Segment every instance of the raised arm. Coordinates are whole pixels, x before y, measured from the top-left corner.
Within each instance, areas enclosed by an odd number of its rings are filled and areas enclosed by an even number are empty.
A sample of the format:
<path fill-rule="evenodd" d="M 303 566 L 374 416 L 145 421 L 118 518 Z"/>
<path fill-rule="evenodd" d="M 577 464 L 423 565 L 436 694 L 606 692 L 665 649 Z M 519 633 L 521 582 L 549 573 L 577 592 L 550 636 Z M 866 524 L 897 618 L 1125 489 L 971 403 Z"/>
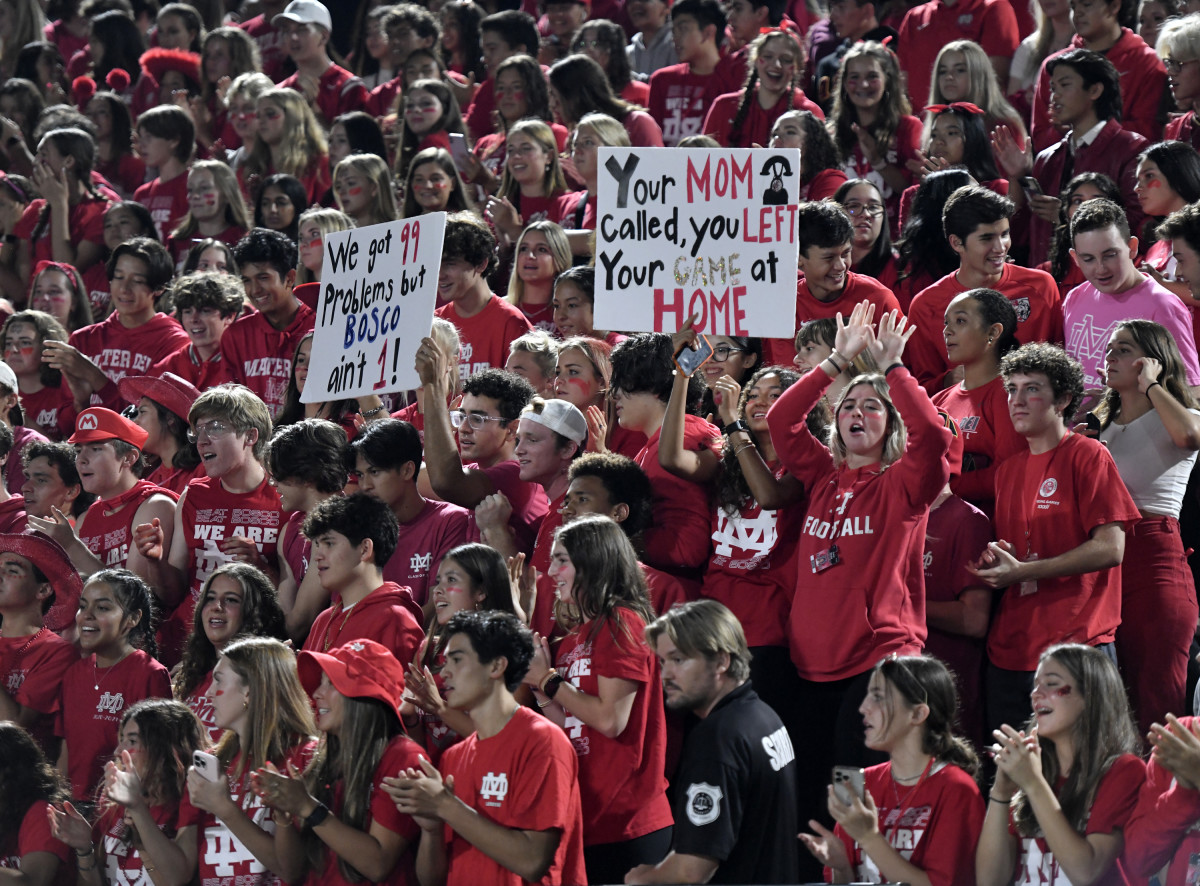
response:
<path fill-rule="evenodd" d="M 720 459 L 708 448 L 697 451 L 688 450 L 685 446 L 685 426 L 686 404 L 690 377 L 677 369 L 674 373 L 673 384 L 661 430 L 659 448 L 659 464 L 674 475 L 696 483 L 706 483 L 714 477 L 720 466 Z M 673 335 L 672 345 L 673 353 L 684 347 L 695 347 L 699 339 L 692 326 L 696 318 L 694 313 L 687 320 L 681 330 Z"/>

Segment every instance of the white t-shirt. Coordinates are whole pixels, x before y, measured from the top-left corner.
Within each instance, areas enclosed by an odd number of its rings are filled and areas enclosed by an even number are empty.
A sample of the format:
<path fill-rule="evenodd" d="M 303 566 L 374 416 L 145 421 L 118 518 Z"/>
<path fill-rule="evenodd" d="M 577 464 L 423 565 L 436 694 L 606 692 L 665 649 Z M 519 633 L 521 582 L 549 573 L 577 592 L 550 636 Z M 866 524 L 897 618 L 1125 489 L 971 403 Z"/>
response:
<path fill-rule="evenodd" d="M 1140 510 L 1146 513 L 1178 518 L 1192 468 L 1198 455 L 1196 451 L 1179 448 L 1172 440 L 1157 411 L 1153 410 L 1125 425 L 1111 424 L 1101 433 L 1100 439 L 1106 443 L 1129 493 Z M 1200 415 L 1200 410 L 1190 409 L 1191 414 Z"/>

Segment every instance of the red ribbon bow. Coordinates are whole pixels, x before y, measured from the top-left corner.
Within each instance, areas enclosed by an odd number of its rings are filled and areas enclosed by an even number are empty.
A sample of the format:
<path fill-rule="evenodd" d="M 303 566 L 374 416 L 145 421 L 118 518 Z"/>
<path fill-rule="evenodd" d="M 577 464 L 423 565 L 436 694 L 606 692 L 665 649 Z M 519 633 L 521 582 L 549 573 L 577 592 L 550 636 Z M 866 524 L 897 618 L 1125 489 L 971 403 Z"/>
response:
<path fill-rule="evenodd" d="M 924 110 L 933 114 L 938 115 L 947 111 L 953 111 L 983 116 L 985 113 L 980 107 L 970 102 L 954 102 L 947 104 L 937 104 L 926 106 Z"/>

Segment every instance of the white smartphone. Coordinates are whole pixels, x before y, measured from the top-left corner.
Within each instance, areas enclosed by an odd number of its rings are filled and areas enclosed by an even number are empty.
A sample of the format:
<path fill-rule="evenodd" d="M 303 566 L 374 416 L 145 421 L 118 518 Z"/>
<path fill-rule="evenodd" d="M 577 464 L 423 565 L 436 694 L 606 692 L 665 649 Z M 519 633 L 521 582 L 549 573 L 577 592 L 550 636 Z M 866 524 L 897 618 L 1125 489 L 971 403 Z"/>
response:
<path fill-rule="evenodd" d="M 457 167 L 461 173 L 466 167 L 470 153 L 470 149 L 465 135 L 460 133 L 449 133 L 450 147 L 450 152 Z"/>
<path fill-rule="evenodd" d="M 852 804 L 852 797 L 856 796 L 861 801 L 865 801 L 865 781 L 864 770 L 860 768 L 836 766 L 833 769 L 833 788 L 840 802 L 848 806 Z"/>
<path fill-rule="evenodd" d="M 193 751 L 193 767 L 202 777 L 211 782 L 215 782 L 219 779 L 221 770 L 218 760 L 214 755 L 199 750 Z"/>

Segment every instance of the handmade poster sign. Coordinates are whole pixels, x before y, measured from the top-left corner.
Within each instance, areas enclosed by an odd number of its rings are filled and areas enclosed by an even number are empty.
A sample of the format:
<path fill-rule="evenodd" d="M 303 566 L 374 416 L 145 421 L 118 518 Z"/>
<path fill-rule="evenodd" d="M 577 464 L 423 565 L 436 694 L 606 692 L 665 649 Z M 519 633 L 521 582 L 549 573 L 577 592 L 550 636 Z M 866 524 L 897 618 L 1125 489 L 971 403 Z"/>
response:
<path fill-rule="evenodd" d="M 797 149 L 600 148 L 598 159 L 595 328 L 627 332 L 676 332 L 693 313 L 697 332 L 726 336 L 791 337 L 795 327 L 797 245 L 796 220 L 800 189 L 800 154 Z"/>
<path fill-rule="evenodd" d="M 446 215 L 441 212 L 327 235 L 324 242 L 325 252 L 310 367 L 301 402 L 317 402 L 417 388 L 420 384 L 413 364 L 420 340 L 430 332 L 436 299 Z"/>

